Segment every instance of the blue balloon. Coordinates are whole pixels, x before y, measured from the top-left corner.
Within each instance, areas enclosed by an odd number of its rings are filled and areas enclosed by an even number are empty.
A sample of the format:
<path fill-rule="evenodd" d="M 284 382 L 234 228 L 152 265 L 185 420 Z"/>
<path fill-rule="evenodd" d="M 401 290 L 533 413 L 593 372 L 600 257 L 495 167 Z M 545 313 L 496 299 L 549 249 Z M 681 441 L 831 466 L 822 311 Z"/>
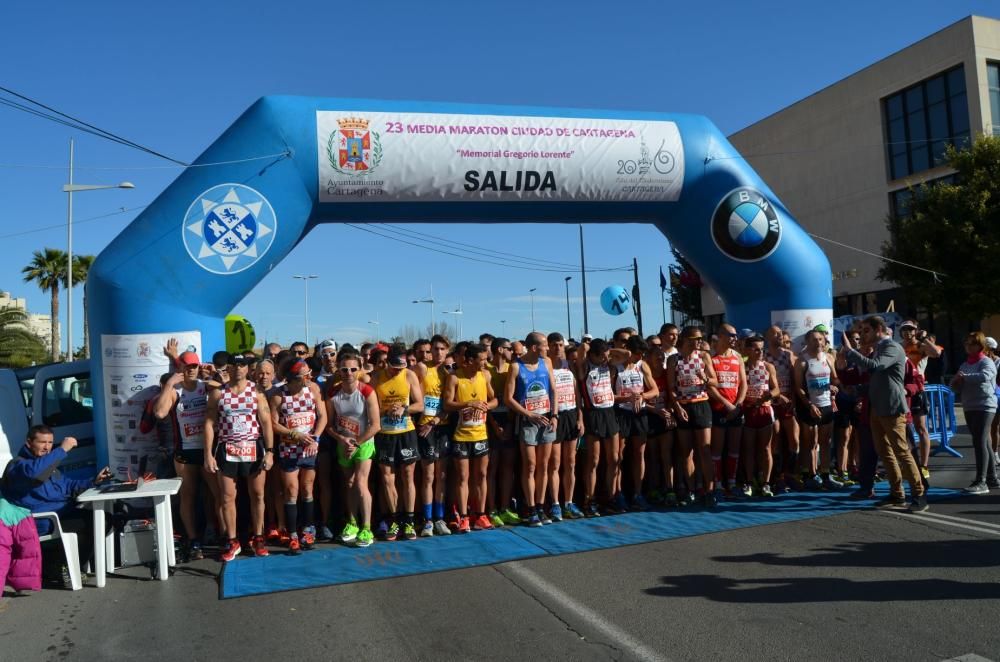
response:
<path fill-rule="evenodd" d="M 600 300 L 602 309 L 610 315 L 617 316 L 627 312 L 631 307 L 631 296 L 625 288 L 619 285 L 614 285 L 606 288 L 602 292 Z"/>

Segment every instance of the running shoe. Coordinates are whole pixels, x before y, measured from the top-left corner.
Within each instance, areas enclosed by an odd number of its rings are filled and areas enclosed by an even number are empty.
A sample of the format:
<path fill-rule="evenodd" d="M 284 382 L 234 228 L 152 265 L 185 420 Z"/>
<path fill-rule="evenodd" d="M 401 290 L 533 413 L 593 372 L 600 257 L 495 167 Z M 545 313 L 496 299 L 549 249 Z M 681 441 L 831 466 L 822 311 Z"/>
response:
<path fill-rule="evenodd" d="M 899 509 L 908 507 L 905 497 L 898 497 L 890 495 L 879 500 L 874 503 L 874 507 L 880 509 L 895 508 Z"/>
<path fill-rule="evenodd" d="M 565 517 L 571 519 L 580 519 L 585 517 L 584 513 L 582 512 L 576 504 L 572 502 L 565 503 Z"/>
<path fill-rule="evenodd" d="M 504 528 L 504 523 L 498 512 L 494 511 L 489 514 L 489 518 L 494 528 Z"/>
<path fill-rule="evenodd" d="M 415 540 L 417 537 L 417 533 L 414 524 L 409 522 L 404 524 L 403 531 L 403 537 L 407 540 Z"/>
<path fill-rule="evenodd" d="M 255 535 L 250 542 L 250 546 L 254 556 L 259 557 L 266 557 L 270 555 L 266 545 L 263 535 Z"/>
<path fill-rule="evenodd" d="M 527 526 L 536 528 L 543 526 L 541 518 L 539 516 L 537 511 L 532 513 L 526 522 Z"/>
<path fill-rule="evenodd" d="M 590 518 L 594 518 L 602 516 L 597 505 L 594 501 L 590 501 L 584 505 L 584 511 L 585 517 Z"/>
<path fill-rule="evenodd" d="M 715 503 L 721 502 L 727 500 L 726 493 L 722 489 L 717 487 L 714 492 Z"/>
<path fill-rule="evenodd" d="M 1000 465 L 1000 451 L 995 451 L 994 454 L 994 458 L 997 465 Z"/>
<path fill-rule="evenodd" d="M 400 532 L 400 528 L 397 522 L 392 522 L 388 527 L 385 536 L 385 541 L 395 541 L 398 537 Z"/>
<path fill-rule="evenodd" d="M 280 533 L 277 528 L 273 527 L 268 530 L 266 535 L 266 539 L 269 544 L 278 544 L 280 540 Z"/>
<path fill-rule="evenodd" d="M 505 525 L 517 525 L 522 523 L 521 519 L 515 512 L 508 508 L 501 511 L 499 515 Z"/>
<path fill-rule="evenodd" d="M 477 517 L 472 523 L 472 528 L 476 530 L 490 530 L 494 528 L 492 523 L 487 515 L 483 514 Z"/>
<path fill-rule="evenodd" d="M 542 506 L 537 506 L 535 513 L 543 525 L 550 525 L 554 522 L 545 511 Z"/>
<path fill-rule="evenodd" d="M 201 543 L 197 541 L 193 541 L 188 544 L 186 551 L 188 561 L 195 561 L 204 559 L 204 554 Z"/>
<path fill-rule="evenodd" d="M 815 475 L 805 481 L 807 486 L 811 490 L 816 491 L 823 490 L 824 486 L 824 481 L 819 475 Z"/>
<path fill-rule="evenodd" d="M 928 511 L 929 507 L 926 496 L 921 496 L 913 499 L 913 500 L 908 510 L 911 513 L 922 513 Z"/>
<path fill-rule="evenodd" d="M 619 512 L 623 513 L 628 510 L 628 505 L 623 493 L 618 492 L 615 497 L 615 505 Z"/>
<path fill-rule="evenodd" d="M 549 515 L 552 521 L 557 522 L 563 521 L 563 513 L 561 508 L 558 503 L 553 503 L 549 511 Z"/>
<path fill-rule="evenodd" d="M 288 554 L 293 556 L 301 554 L 301 547 L 299 541 L 297 537 L 292 537 L 288 545 Z"/>
<path fill-rule="evenodd" d="M 650 505 L 645 498 L 640 494 L 634 495 L 631 505 L 631 510 L 636 511 L 647 511 L 650 509 Z"/>
<path fill-rule="evenodd" d="M 716 506 L 718 502 L 716 492 L 706 492 L 703 498 L 703 505 L 707 508 L 712 508 Z"/>
<path fill-rule="evenodd" d="M 857 481 L 852 478 L 849 471 L 840 472 L 839 479 L 844 487 L 853 487 L 857 485 Z"/>
<path fill-rule="evenodd" d="M 375 534 L 378 538 L 382 539 L 386 539 L 389 529 L 389 525 L 386 520 L 382 520 L 376 529 Z"/>
<path fill-rule="evenodd" d="M 696 504 L 696 498 L 695 494 L 691 492 L 687 492 L 684 496 L 680 498 L 679 503 L 680 507 L 687 507 L 692 506 Z"/>
<path fill-rule="evenodd" d="M 770 485 L 765 483 L 761 488 L 761 495 L 766 498 L 770 498 L 774 496 Z"/>
<path fill-rule="evenodd" d="M 658 489 L 651 489 L 648 494 L 648 502 L 655 505 L 659 505 L 663 503 L 664 498 L 664 494 Z"/>
<path fill-rule="evenodd" d="M 850 494 L 848 498 L 852 500 L 869 500 L 875 498 L 875 494 L 873 490 L 858 489 Z"/>
<path fill-rule="evenodd" d="M 963 489 L 963 492 L 968 495 L 981 495 L 988 494 L 989 490 L 985 482 L 974 482 L 967 487 Z"/>
<path fill-rule="evenodd" d="M 333 539 L 333 534 L 331 530 L 328 526 L 324 525 L 318 528 L 318 532 L 316 537 L 318 541 L 329 541 Z"/>
<path fill-rule="evenodd" d="M 290 535 L 287 529 L 282 528 L 279 532 L 279 537 L 278 541 L 279 545 L 286 546 L 290 539 Z"/>
<path fill-rule="evenodd" d="M 419 533 L 420 537 L 433 537 L 434 533 L 434 523 L 430 520 L 426 520 Z"/>
<path fill-rule="evenodd" d="M 300 536 L 301 547 L 305 550 L 310 550 L 314 548 L 315 544 L 315 535 L 307 529 L 304 529 Z"/>
<path fill-rule="evenodd" d="M 458 533 L 469 533 L 471 529 L 469 516 L 462 516 L 459 519 Z"/>
<path fill-rule="evenodd" d="M 361 548 L 370 546 L 374 540 L 374 535 L 370 529 L 362 529 L 357 534 L 355 542 L 355 546 Z"/>
<path fill-rule="evenodd" d="M 753 487 L 749 484 L 743 484 L 741 488 L 741 493 L 743 497 L 747 498 L 751 498 L 753 495 Z"/>
<path fill-rule="evenodd" d="M 995 480 L 993 481 L 987 481 L 987 487 L 989 490 L 993 490 L 1000 489 L 1000 480 Z"/>
<path fill-rule="evenodd" d="M 823 489 L 830 491 L 838 490 L 844 487 L 844 484 L 829 474 L 822 476 L 822 481 Z"/>
<path fill-rule="evenodd" d="M 452 532 L 447 523 L 443 519 L 439 519 L 434 522 L 434 534 L 440 536 L 447 535 L 451 535 Z"/>
<path fill-rule="evenodd" d="M 668 507 L 678 507 L 679 503 L 677 495 L 674 491 L 668 491 L 665 495 L 664 501 L 664 505 Z"/>
<path fill-rule="evenodd" d="M 930 472 L 928 468 L 926 467 L 921 467 L 920 469 L 922 477 L 927 480 L 931 479 L 930 478 Z"/>
<path fill-rule="evenodd" d="M 339 542 L 346 544 L 349 544 L 355 541 L 359 533 L 359 528 L 353 522 L 348 522 L 344 527 L 338 538 Z"/>

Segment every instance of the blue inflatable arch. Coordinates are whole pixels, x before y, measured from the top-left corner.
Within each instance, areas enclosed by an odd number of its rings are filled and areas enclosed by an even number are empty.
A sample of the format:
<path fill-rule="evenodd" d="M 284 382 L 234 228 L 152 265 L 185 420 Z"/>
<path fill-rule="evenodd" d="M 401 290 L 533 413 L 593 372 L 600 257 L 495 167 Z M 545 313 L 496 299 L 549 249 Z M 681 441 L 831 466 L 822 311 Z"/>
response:
<path fill-rule="evenodd" d="M 123 432 L 134 427 L 127 397 L 155 375 L 164 336 L 178 335 L 204 355 L 224 346 L 223 317 L 318 224 L 341 221 L 394 222 L 647 222 L 656 225 L 714 287 L 726 304 L 727 318 L 738 327 L 761 329 L 775 322 L 797 331 L 832 318 L 830 267 L 825 256 L 798 225 L 777 198 L 709 120 L 700 116 L 659 113 L 306 98 L 275 96 L 257 100 L 195 163 L 230 163 L 187 169 L 99 255 L 89 275 L 89 321 L 93 345 L 97 461 L 125 462 L 129 440 Z M 267 160 L 246 160 L 266 153 L 279 155 Z"/>

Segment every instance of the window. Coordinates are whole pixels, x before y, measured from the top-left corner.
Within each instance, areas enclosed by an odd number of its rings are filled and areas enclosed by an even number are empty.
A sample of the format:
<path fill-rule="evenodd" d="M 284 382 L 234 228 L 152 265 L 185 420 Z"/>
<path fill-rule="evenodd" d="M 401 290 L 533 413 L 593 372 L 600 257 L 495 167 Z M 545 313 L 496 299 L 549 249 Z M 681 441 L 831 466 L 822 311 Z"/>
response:
<path fill-rule="evenodd" d="M 52 379 L 45 383 L 45 401 L 43 407 L 43 422 L 50 427 L 58 427 L 83 423 L 89 423 L 93 421 L 93 399 L 90 387 L 90 378 L 89 373 Z"/>
<path fill-rule="evenodd" d="M 966 146 L 969 138 L 969 115 L 963 66 L 959 66 L 915 85 L 885 99 L 883 103 L 889 177 L 894 180 L 938 166 L 943 164 L 947 145 Z M 994 105 L 995 131 L 1000 131 L 1000 101 Z M 997 66 L 993 65 L 992 74 L 999 77 Z"/>
<path fill-rule="evenodd" d="M 993 135 L 1000 135 L 1000 64 L 996 63 L 988 63 L 987 68 L 992 131 Z"/>
<path fill-rule="evenodd" d="M 924 182 L 920 185 L 916 186 L 911 190 L 909 187 L 890 192 L 889 194 L 890 202 L 890 213 L 895 218 L 903 218 L 909 214 L 909 206 L 914 195 L 920 195 L 920 186 L 940 183 L 949 184 L 954 184 L 958 182 L 958 178 L 955 174 L 946 176 Z"/>

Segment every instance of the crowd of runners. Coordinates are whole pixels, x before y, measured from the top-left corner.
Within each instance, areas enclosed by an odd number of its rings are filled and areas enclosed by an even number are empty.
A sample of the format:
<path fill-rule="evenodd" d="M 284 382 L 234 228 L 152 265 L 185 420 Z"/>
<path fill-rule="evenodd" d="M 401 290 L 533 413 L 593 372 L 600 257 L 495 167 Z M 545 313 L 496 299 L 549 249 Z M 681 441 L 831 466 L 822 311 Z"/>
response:
<path fill-rule="evenodd" d="M 536 332 L 519 341 L 483 333 L 478 342 L 455 342 L 439 334 L 407 346 L 367 343 L 357 348 L 327 340 L 312 348 L 298 341 L 286 349 L 270 343 L 262 355 L 216 353 L 209 364 L 171 341 L 164 350 L 176 366 L 149 407 L 145 423 L 156 426 L 162 446 L 171 449 L 177 473 L 183 480 L 179 508 L 188 559 L 203 558 L 203 544 L 220 544 L 222 561 L 234 560 L 248 541 L 248 553 L 262 557 L 278 546 L 294 555 L 324 540 L 364 547 L 374 542 L 458 534 L 516 525 L 539 527 L 569 519 L 598 517 L 658 507 L 713 507 L 722 499 L 767 499 L 789 491 L 851 491 L 850 498 L 873 499 L 879 458 L 891 489 L 878 507 L 907 507 L 901 479 L 911 482 L 911 510 L 925 510 L 929 451 L 922 375 L 927 361 L 941 350 L 909 321 L 901 330 L 907 358 L 896 389 L 894 370 L 883 354 L 892 351 L 884 323 L 875 316 L 844 336 L 841 351 L 834 351 L 825 325 L 806 333 L 802 352 L 794 353 L 787 333 L 774 326 L 761 334 L 724 324 L 710 337 L 701 327 L 664 324 L 657 335 L 642 338 L 631 327 L 617 330 L 609 341 L 584 336 L 580 343 Z M 237 488 L 247 494 L 249 518 L 237 528 Z M 996 482 L 995 465 L 978 480 Z M 892 388 L 905 394 L 907 404 L 895 402 Z"/>

